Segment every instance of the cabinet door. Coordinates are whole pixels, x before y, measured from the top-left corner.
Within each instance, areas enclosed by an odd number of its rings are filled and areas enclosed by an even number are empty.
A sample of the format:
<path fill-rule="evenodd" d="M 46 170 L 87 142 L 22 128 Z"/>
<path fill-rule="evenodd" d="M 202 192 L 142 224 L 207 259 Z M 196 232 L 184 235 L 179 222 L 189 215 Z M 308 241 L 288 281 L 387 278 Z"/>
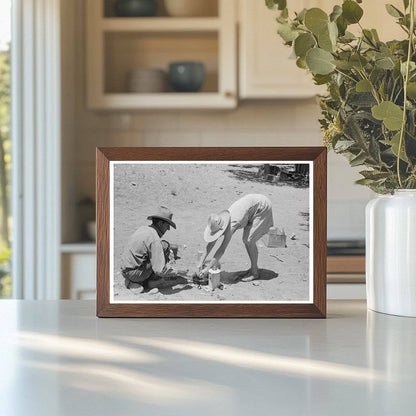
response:
<path fill-rule="evenodd" d="M 263 0 L 239 0 L 240 26 L 240 54 L 239 85 L 241 98 L 299 98 L 310 97 L 324 91 L 314 85 L 310 75 L 297 67 L 295 61 L 289 58 L 290 50 L 276 33 L 277 26 L 275 18 L 279 13 L 267 9 Z M 394 20 L 386 11 L 384 3 L 373 0 L 361 3 L 364 10 L 364 15 L 361 23 L 365 28 L 377 28 L 380 38 L 385 41 L 404 38 L 404 34 Z M 291 15 L 295 11 L 300 11 L 304 8 L 319 7 L 327 12 L 331 11 L 334 4 L 341 4 L 340 0 L 292 0 L 288 2 Z M 349 26 L 349 30 L 357 34 L 361 31 L 358 25 Z M 388 2 L 402 9 L 402 0 L 393 0 Z"/>
<path fill-rule="evenodd" d="M 280 37 L 276 32 L 277 26 L 275 18 L 279 13 L 268 9 L 263 0 L 239 0 L 240 24 L 239 28 L 240 36 L 240 50 L 239 85 L 241 98 L 304 98 L 316 95 L 319 90 L 314 84 L 310 75 L 296 66 L 295 60 L 289 59 L 290 49 L 284 45 Z M 289 2 L 290 12 L 299 11 L 306 7 L 322 7 L 319 1 L 293 0 Z"/>

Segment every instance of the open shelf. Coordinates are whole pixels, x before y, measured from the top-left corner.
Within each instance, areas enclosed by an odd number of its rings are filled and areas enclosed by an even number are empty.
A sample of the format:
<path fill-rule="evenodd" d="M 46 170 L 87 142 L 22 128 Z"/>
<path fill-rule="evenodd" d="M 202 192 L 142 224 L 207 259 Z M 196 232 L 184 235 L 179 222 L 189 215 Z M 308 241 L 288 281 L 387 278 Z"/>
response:
<path fill-rule="evenodd" d="M 213 93 L 218 92 L 218 41 L 216 33 L 183 33 L 179 32 L 147 33 L 126 32 L 118 33 L 105 33 L 104 48 L 104 63 L 105 81 L 104 90 L 106 94 L 133 94 L 128 89 L 128 78 L 131 71 L 141 68 L 149 68 L 163 70 L 167 79 L 169 64 L 176 61 L 195 61 L 204 63 L 206 75 L 205 80 L 200 92 L 190 94 L 191 96 L 203 93 Z M 157 94 L 173 94 L 174 92 L 167 81 L 165 91 Z"/>
<path fill-rule="evenodd" d="M 217 9 L 216 16 L 206 17 L 167 17 L 163 10 L 155 17 L 114 17 L 114 0 L 87 0 L 87 104 L 90 109 L 216 109 L 226 109 L 235 108 L 237 104 L 236 43 L 236 30 L 229 30 L 236 24 L 235 3 L 229 0 L 214 0 Z M 183 61 L 202 62 L 205 69 L 205 79 L 200 91 L 193 93 L 176 93 L 168 84 L 160 89 L 158 84 L 153 90 L 160 91 L 152 93 L 129 92 L 129 77 L 132 72 L 142 69 L 164 70 L 166 79 L 170 63 Z M 139 84 L 135 91 L 151 91 L 147 84 Z"/>
<path fill-rule="evenodd" d="M 60 247 L 61 254 L 62 253 L 70 254 L 85 253 L 90 253 L 92 254 L 96 252 L 96 244 L 95 242 L 87 241 L 81 241 L 83 242 L 69 243 L 62 243 Z"/>
<path fill-rule="evenodd" d="M 204 8 L 203 16 L 198 17 L 218 17 L 218 12 L 219 8 L 218 6 L 219 0 L 204 0 L 204 4 L 202 5 L 205 9 Z M 116 17 L 115 6 L 116 0 L 104 0 L 101 15 L 106 18 Z M 165 0 L 158 0 L 158 9 L 156 17 L 165 16 L 174 19 L 174 16 L 169 16 L 168 9 L 165 4 Z M 123 19 L 133 19 L 130 17 L 123 17 Z M 146 17 L 146 19 L 154 19 L 154 17 Z M 98 2 L 103 0 L 94 0 Z M 170 0 L 173 1 L 178 1 L 176 0 Z M 226 1 L 232 1 L 228 0 Z"/>

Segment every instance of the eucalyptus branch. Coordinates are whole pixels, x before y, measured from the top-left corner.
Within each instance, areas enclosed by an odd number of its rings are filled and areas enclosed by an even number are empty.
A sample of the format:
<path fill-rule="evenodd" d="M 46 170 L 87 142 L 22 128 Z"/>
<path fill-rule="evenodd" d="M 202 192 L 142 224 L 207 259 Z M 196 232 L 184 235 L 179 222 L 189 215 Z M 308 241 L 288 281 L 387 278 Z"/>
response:
<path fill-rule="evenodd" d="M 357 83 L 357 80 L 347 74 L 343 72 L 337 68 L 335 68 L 335 71 L 339 73 L 347 78 L 351 80 L 355 83 Z"/>
<path fill-rule="evenodd" d="M 404 138 L 404 134 L 406 125 L 406 111 L 408 99 L 407 96 L 407 86 L 409 78 L 409 71 L 412 53 L 413 48 L 414 28 L 414 12 L 415 14 L 414 6 L 415 0 L 410 0 L 410 26 L 408 42 L 408 50 L 406 64 L 406 69 L 404 79 L 404 84 L 403 88 L 404 94 L 403 111 L 402 124 L 400 132 L 400 137 L 398 150 L 397 161 L 397 172 L 398 180 L 400 187 L 403 187 L 400 169 L 400 163 Z"/>
<path fill-rule="evenodd" d="M 375 88 L 373 84 L 366 73 L 364 68 L 362 66 L 362 71 L 360 71 L 360 73 L 363 78 L 369 82 L 371 88 L 372 94 L 378 104 L 380 103 L 380 101 L 378 93 Z"/>
<path fill-rule="evenodd" d="M 393 83 L 392 91 L 391 92 L 390 96 L 389 98 L 391 102 L 393 98 L 393 97 L 397 82 L 396 78 Z M 394 100 L 393 102 L 395 102 Z"/>
<path fill-rule="evenodd" d="M 382 194 L 390 193 L 399 188 L 416 188 L 416 154 L 415 147 L 406 146 L 409 140 L 413 143 L 416 139 L 413 124 L 416 113 L 416 94 L 414 88 L 416 84 L 416 72 L 412 68 L 416 55 L 415 11 L 416 0 L 404 0 L 405 10 L 403 18 L 395 8 L 387 7 L 388 11 L 406 34 L 405 40 L 391 40 L 387 42 L 380 41 L 372 28 L 365 30 L 361 22 L 364 12 L 359 0 L 355 2 L 349 1 L 334 7 L 331 15 L 316 6 L 304 10 L 302 19 L 291 19 L 286 8 L 283 12 L 280 23 L 285 26 L 278 32 L 287 45 L 294 43 L 286 40 L 293 35 L 297 36 L 295 53 L 298 58 L 303 58 L 305 69 L 313 75 L 318 83 L 326 83 L 329 95 L 320 98 L 320 103 L 322 116 L 321 123 L 325 142 L 339 144 L 333 148 L 335 152 L 345 155 L 357 165 L 367 166 L 368 170 L 363 175 L 367 186 Z M 335 22 L 340 29 L 339 18 L 343 18 L 345 29 L 351 25 L 361 29 L 361 34 L 351 37 L 346 31 L 339 30 L 337 35 L 333 26 Z M 276 6 L 286 6 L 286 0 L 265 0 L 269 7 L 275 10 Z M 379 172 L 385 169 L 390 175 L 380 180 Z"/>

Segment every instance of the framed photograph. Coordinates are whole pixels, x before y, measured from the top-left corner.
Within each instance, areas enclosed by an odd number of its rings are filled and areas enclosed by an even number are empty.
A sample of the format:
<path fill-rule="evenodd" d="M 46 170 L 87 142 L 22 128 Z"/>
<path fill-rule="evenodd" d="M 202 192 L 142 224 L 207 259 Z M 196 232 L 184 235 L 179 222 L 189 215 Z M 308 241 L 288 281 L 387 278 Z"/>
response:
<path fill-rule="evenodd" d="M 97 148 L 97 317 L 268 317 L 325 318 L 326 312 L 326 147 L 260 147 L 220 148 Z"/>

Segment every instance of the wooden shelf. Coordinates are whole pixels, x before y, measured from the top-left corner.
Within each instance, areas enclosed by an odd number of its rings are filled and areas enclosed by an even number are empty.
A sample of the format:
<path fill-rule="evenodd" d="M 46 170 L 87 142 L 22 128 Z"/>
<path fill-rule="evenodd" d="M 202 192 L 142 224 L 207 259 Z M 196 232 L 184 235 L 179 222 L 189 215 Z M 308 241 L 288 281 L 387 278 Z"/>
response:
<path fill-rule="evenodd" d="M 365 256 L 328 256 L 327 261 L 327 272 L 330 274 L 365 274 Z"/>
<path fill-rule="evenodd" d="M 69 243 L 65 243 L 61 244 L 60 249 L 61 253 L 71 254 L 86 253 L 95 253 L 96 251 L 96 243 L 94 242 L 87 241 L 85 242 Z"/>
<path fill-rule="evenodd" d="M 112 31 L 123 32 L 127 31 L 132 32 L 164 32 L 173 31 L 186 32 L 217 31 L 221 28 L 221 23 L 220 19 L 215 17 L 197 18 L 182 18 L 160 17 L 153 18 L 104 18 L 98 21 L 99 28 L 104 31 Z"/>
<path fill-rule="evenodd" d="M 106 109 L 112 109 L 116 108 L 121 109 L 216 109 L 220 108 L 227 109 L 235 108 L 235 103 L 232 96 L 221 95 L 216 93 L 169 93 L 147 94 L 121 93 L 119 94 L 103 94 L 97 97 L 94 101 L 90 101 L 90 105 L 95 108 Z"/>

